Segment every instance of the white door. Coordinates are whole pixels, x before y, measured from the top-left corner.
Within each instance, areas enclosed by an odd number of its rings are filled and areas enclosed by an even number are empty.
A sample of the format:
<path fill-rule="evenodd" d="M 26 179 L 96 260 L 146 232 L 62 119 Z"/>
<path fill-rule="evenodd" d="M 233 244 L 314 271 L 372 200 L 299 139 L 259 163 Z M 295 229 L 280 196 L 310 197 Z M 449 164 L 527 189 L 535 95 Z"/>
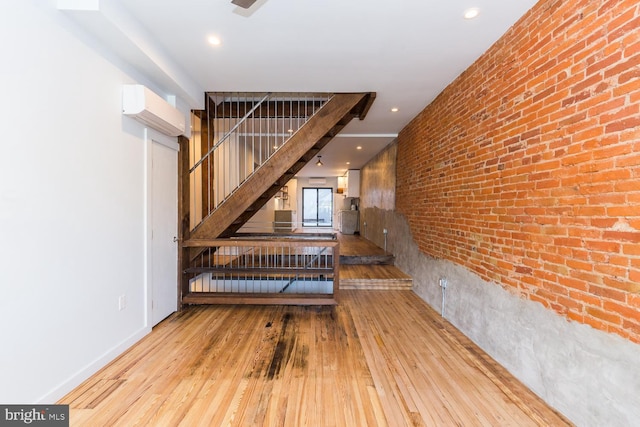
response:
<path fill-rule="evenodd" d="M 174 240 L 177 235 L 177 177 L 177 151 L 162 144 L 153 141 L 151 151 L 151 201 L 150 205 L 151 227 L 150 263 L 151 285 L 151 318 L 153 326 L 177 310 L 178 291 L 177 280 L 177 244 Z"/>

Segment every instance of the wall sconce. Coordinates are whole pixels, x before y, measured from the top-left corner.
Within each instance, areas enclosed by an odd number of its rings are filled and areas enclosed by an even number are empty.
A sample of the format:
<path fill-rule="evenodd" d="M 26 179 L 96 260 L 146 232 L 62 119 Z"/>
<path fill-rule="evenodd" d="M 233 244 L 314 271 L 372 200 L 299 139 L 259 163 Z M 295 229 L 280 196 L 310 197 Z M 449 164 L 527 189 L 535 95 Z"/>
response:
<path fill-rule="evenodd" d="M 316 156 L 318 157 L 318 161 L 316 163 L 317 166 L 323 166 L 323 163 L 321 161 L 321 156 L 319 155 L 320 156 Z"/>

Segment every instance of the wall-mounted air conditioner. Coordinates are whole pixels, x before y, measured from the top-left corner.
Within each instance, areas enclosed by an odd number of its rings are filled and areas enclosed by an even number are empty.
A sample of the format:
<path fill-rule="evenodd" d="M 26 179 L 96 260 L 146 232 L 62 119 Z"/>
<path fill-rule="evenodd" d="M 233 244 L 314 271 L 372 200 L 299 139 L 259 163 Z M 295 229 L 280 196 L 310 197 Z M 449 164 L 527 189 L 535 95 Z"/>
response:
<path fill-rule="evenodd" d="M 123 114 L 130 116 L 143 123 L 169 136 L 178 136 L 184 134 L 186 129 L 185 117 L 181 112 L 159 96 L 144 86 L 132 84 L 123 86 Z"/>
<path fill-rule="evenodd" d="M 319 177 L 315 177 L 313 178 L 309 178 L 309 185 L 322 185 L 326 184 L 326 178 Z"/>

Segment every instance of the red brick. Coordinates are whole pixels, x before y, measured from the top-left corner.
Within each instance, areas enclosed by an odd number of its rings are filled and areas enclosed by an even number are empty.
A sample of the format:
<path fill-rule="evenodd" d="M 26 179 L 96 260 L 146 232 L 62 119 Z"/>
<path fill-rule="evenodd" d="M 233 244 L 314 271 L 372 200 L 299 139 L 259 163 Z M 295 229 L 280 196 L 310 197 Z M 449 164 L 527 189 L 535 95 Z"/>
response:
<path fill-rule="evenodd" d="M 640 292 L 640 282 L 636 281 L 632 281 L 624 279 L 620 279 L 606 278 L 604 284 L 609 287 L 624 291 L 632 294 L 636 294 Z"/>
<path fill-rule="evenodd" d="M 605 287 L 596 286 L 591 284 L 590 288 L 590 292 L 595 295 L 605 298 L 622 302 L 626 302 L 625 292 Z"/>
<path fill-rule="evenodd" d="M 622 319 L 620 315 L 612 312 L 593 307 L 584 307 L 587 314 L 597 319 L 618 325 L 622 323 Z"/>
<path fill-rule="evenodd" d="M 622 131 L 628 129 L 635 128 L 640 126 L 640 117 L 631 117 L 615 122 L 609 124 L 604 128 L 607 133 L 613 132 L 617 132 Z"/>
<path fill-rule="evenodd" d="M 629 0 L 553 2 L 554 13 L 544 9 L 550 5 L 542 1 L 402 130 L 398 138 L 397 210 L 406 216 L 417 245 L 426 254 L 463 265 L 485 280 L 494 281 L 575 321 L 640 342 L 640 324 L 635 314 L 640 306 L 637 285 L 640 281 L 640 183 L 640 38 L 635 30 L 640 26 L 640 8 Z M 624 219 L 625 228 L 615 226 Z"/>
<path fill-rule="evenodd" d="M 640 232 L 633 232 L 611 231 L 605 231 L 603 234 L 603 238 L 606 239 L 621 241 L 628 241 L 638 243 L 640 243 Z"/>

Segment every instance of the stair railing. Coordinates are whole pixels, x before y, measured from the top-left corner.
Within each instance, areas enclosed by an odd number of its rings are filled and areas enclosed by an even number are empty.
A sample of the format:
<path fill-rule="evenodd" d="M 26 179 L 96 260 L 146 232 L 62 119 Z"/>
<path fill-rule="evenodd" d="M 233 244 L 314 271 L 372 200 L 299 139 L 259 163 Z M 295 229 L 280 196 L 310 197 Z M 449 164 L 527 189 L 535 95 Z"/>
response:
<path fill-rule="evenodd" d="M 260 168 L 315 114 L 331 99 L 332 93 L 271 93 L 211 92 L 206 95 L 206 112 L 200 116 L 200 120 L 192 126 L 193 144 L 190 148 L 190 181 L 192 219 L 191 228 L 194 228 L 234 194 L 246 180 Z"/>
<path fill-rule="evenodd" d="M 184 272 L 188 277 L 188 288 L 189 298 L 196 302 L 198 297 L 215 298 L 224 298 L 235 297 L 234 301 L 240 301 L 244 298 L 267 300 L 272 302 L 285 303 L 293 298 L 298 302 L 304 299 L 325 298 L 328 303 L 334 301 L 339 289 L 339 243 L 334 235 L 315 235 L 308 237 L 290 235 L 292 236 L 252 236 L 245 238 L 200 240 L 195 240 L 184 243 L 189 247 L 201 249 L 197 259 Z"/>

